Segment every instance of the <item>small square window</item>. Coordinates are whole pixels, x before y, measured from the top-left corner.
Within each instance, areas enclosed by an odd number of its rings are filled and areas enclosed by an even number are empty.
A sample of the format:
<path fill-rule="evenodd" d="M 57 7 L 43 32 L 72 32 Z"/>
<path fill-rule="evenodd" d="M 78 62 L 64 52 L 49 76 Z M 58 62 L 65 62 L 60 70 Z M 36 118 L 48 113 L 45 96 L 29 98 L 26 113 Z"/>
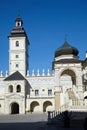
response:
<path fill-rule="evenodd" d="M 52 94 L 52 90 L 50 88 L 48 91 L 48 96 L 51 96 Z"/>
<path fill-rule="evenodd" d="M 19 58 L 19 55 L 14 56 L 17 58 Z"/>
<path fill-rule="evenodd" d="M 35 90 L 35 96 L 39 96 L 39 90 Z"/>

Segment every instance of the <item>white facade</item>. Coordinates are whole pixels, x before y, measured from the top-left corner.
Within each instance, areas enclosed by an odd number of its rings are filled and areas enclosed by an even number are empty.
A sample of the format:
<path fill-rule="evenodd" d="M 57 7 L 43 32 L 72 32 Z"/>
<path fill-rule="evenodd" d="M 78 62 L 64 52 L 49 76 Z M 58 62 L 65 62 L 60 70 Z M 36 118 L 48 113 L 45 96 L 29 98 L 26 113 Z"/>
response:
<path fill-rule="evenodd" d="M 69 45 L 65 42 L 63 46 L 57 50 L 54 61 L 53 62 L 53 69 L 54 73 L 52 74 L 51 75 L 49 69 L 47 75 L 45 74 L 43 69 L 43 71 L 41 75 L 38 69 L 36 76 L 33 69 L 31 76 L 29 73 L 28 68 L 28 48 L 29 42 L 26 33 L 23 27 L 22 26 L 23 22 L 19 16 L 16 20 L 16 25 L 11 32 L 10 36 L 9 37 L 9 76 L 8 76 L 6 71 L 6 76 L 3 76 L 1 71 L 0 84 L 0 114 L 14 114 L 18 113 L 20 114 L 24 114 L 28 112 L 44 112 L 56 110 L 62 106 L 67 103 L 73 105 L 71 102 L 78 101 L 81 103 L 82 100 L 87 105 L 86 99 L 87 97 L 87 87 L 86 89 L 87 84 L 86 79 L 87 81 L 87 60 L 82 61 L 78 59 L 78 57 L 77 50 Z M 66 49 L 70 49 L 68 53 L 68 55 Z"/>
<path fill-rule="evenodd" d="M 22 26 L 22 21 L 19 16 L 16 20 L 16 27 L 12 30 L 10 35 L 9 38 L 9 74 L 11 74 L 18 70 L 21 74 L 25 76 L 27 72 L 28 66 L 28 44 L 29 44 L 25 31 Z"/>
<path fill-rule="evenodd" d="M 20 74 L 23 74 L 25 76 L 27 71 L 26 66 L 27 62 L 26 64 L 26 58 L 27 54 L 26 56 L 27 51 L 26 53 L 27 49 L 26 51 L 26 46 L 27 42 L 26 44 L 26 38 L 25 37 L 21 38 L 16 37 L 14 38 L 9 38 L 10 47 L 9 50 L 9 73 L 11 74 L 18 70 L 22 73 Z M 16 44 L 18 41 L 19 46 L 16 46 Z"/>

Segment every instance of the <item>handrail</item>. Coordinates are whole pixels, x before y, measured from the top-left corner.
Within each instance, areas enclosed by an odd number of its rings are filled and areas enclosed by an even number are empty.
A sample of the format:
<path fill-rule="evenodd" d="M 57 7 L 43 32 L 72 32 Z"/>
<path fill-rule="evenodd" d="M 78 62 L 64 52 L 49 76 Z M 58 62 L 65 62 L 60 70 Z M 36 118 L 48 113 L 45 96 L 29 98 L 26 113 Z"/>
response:
<path fill-rule="evenodd" d="M 67 103 L 58 108 L 58 110 L 50 111 L 48 111 L 48 121 L 50 124 L 50 122 L 53 118 L 57 116 L 61 113 L 66 110 L 69 110 L 69 103 Z"/>
<path fill-rule="evenodd" d="M 57 116 L 64 111 L 68 110 L 68 111 L 72 110 L 70 111 L 74 110 L 73 111 L 78 109 L 78 110 L 82 111 L 80 110 L 84 111 L 83 110 L 85 111 L 87 108 L 87 104 L 85 104 L 83 100 L 70 100 L 69 102 L 65 104 L 58 108 L 58 110 L 50 111 L 48 111 L 48 123 L 50 123 L 52 119 L 53 119 Z"/>

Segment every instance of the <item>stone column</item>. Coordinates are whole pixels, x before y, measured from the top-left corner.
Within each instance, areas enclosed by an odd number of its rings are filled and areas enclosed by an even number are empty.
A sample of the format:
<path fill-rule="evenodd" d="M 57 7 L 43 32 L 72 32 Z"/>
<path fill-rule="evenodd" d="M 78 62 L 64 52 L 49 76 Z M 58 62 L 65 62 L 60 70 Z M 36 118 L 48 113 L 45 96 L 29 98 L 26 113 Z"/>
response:
<path fill-rule="evenodd" d="M 56 91 L 55 94 L 55 109 L 57 110 L 60 106 L 60 94 L 61 92 L 60 91 Z"/>

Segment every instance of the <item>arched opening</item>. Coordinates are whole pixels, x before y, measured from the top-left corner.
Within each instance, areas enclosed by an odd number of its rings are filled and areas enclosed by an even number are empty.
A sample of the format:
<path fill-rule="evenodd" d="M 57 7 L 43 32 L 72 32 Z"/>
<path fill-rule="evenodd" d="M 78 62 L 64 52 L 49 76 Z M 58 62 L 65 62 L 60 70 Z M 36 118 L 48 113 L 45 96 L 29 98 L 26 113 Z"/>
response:
<path fill-rule="evenodd" d="M 11 106 L 11 114 L 19 114 L 19 104 L 15 103 L 12 103 Z"/>
<path fill-rule="evenodd" d="M 20 25 L 19 21 L 17 25 L 20 26 Z"/>
<path fill-rule="evenodd" d="M 85 96 L 84 99 L 87 99 L 87 96 Z"/>
<path fill-rule="evenodd" d="M 50 108 L 51 105 L 52 107 L 52 103 L 50 101 L 46 101 L 45 103 L 44 101 L 43 108 L 43 112 L 45 112 L 49 110 Z"/>
<path fill-rule="evenodd" d="M 19 85 L 17 85 L 17 92 L 21 92 L 21 86 Z"/>
<path fill-rule="evenodd" d="M 76 85 L 76 77 L 75 73 L 71 70 L 69 69 L 64 70 L 61 74 L 61 76 L 70 76 L 71 78 L 72 84 L 75 85 Z"/>
<path fill-rule="evenodd" d="M 9 87 L 9 92 L 13 92 L 13 86 L 11 84 Z"/>
<path fill-rule="evenodd" d="M 32 112 L 39 111 L 38 107 L 39 105 L 40 104 L 36 101 L 35 101 L 31 103 L 30 108 L 31 113 Z"/>

